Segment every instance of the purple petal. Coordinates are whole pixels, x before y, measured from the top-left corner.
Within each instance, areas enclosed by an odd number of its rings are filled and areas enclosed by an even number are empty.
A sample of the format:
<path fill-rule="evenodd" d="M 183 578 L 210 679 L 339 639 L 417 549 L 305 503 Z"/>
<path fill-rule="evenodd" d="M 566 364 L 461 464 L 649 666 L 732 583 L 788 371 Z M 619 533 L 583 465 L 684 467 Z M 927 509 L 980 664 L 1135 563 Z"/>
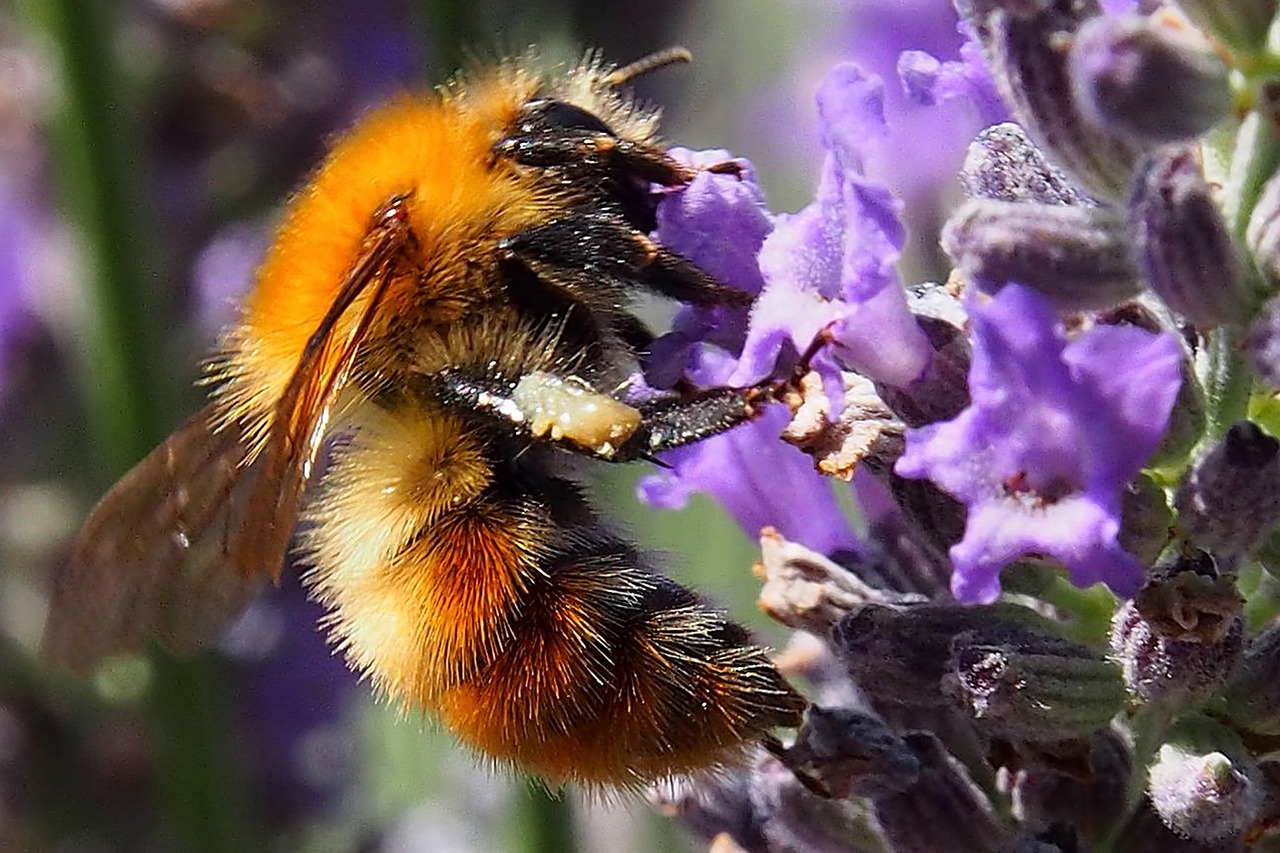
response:
<path fill-rule="evenodd" d="M 944 61 L 927 52 L 920 50 L 904 50 L 898 58 L 897 71 L 900 82 L 907 97 L 918 104 L 932 106 L 955 100 L 967 100 L 973 106 L 983 125 L 987 126 L 1008 120 L 1009 112 L 1001 98 L 980 46 L 972 36 L 967 26 L 962 22 L 958 27 L 965 40 L 959 50 L 959 59 Z"/>
<path fill-rule="evenodd" d="M 834 338 L 831 361 L 817 363 L 826 385 L 834 387 L 842 367 L 891 384 L 904 385 L 916 378 L 927 364 L 929 345 L 911 315 L 894 267 L 903 239 L 899 202 L 883 187 L 861 174 L 864 146 L 883 130 L 882 86 L 878 78 L 865 76 L 855 65 L 841 65 L 822 81 L 818 94 L 823 141 L 828 151 L 815 201 L 796 215 L 781 217 L 760 251 L 759 262 L 766 283 L 753 314 L 739 369 L 731 381 L 741 384 L 753 383 L 772 373 L 785 342 L 802 353 L 820 330 L 827 328 Z"/>
<path fill-rule="evenodd" d="M 811 458 L 780 440 L 779 435 L 790 419 L 786 408 L 775 406 L 754 421 L 689 447 L 665 453 L 662 458 L 673 469 L 644 478 L 637 489 L 641 500 L 652 505 L 673 509 L 682 508 L 693 492 L 704 492 L 718 501 L 748 534 L 755 537 L 764 526 L 774 526 L 784 537 L 823 553 L 858 547 L 851 525 L 839 506 L 829 480 L 815 472 Z"/>
<path fill-rule="evenodd" d="M 773 225 L 749 161 L 734 160 L 741 168 L 738 175 L 701 171 L 687 187 L 665 194 L 658 207 L 655 240 L 691 261 L 720 281 L 751 294 L 759 293 L 764 283 L 755 257 Z M 746 335 L 748 311 L 745 307 L 728 306 L 705 308 L 686 306 L 677 311 L 671 331 L 653 343 L 643 365 L 649 383 L 658 388 L 670 388 L 683 376 L 703 387 L 722 384 L 732 370 L 714 374 L 705 359 L 717 360 L 726 354 L 736 357 Z M 727 152 L 716 150 L 698 152 L 676 148 L 670 153 L 683 164 L 698 168 L 733 160 Z M 706 347 L 714 348 L 720 355 L 706 355 Z"/>
<path fill-rule="evenodd" d="M 1121 595 L 1133 592 L 1141 575 L 1141 565 L 1117 545 L 1121 491 L 1149 458 L 1165 428 L 1180 382 L 1181 345 L 1171 335 L 1155 335 L 1134 327 L 1097 326 L 1067 343 L 1047 300 L 1021 285 L 1011 285 L 989 301 L 970 300 L 974 345 L 970 377 L 971 405 L 953 420 L 908 431 L 906 452 L 895 466 L 904 477 L 926 477 L 967 505 L 969 512 L 964 539 L 952 549 L 954 592 L 959 600 L 989 601 L 999 593 L 999 571 L 1010 562 L 1025 556 L 1051 556 L 1066 566 L 1076 584 L 1104 581 Z"/>

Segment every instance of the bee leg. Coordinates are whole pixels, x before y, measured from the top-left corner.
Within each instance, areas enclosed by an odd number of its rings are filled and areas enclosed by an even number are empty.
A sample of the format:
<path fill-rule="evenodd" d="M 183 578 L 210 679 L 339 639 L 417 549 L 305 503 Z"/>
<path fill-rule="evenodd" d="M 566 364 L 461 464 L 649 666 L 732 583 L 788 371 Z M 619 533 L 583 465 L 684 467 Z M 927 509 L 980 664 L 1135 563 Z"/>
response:
<path fill-rule="evenodd" d="M 608 461 L 623 462 L 650 458 L 656 453 L 680 447 L 725 431 L 756 416 L 761 404 L 771 400 L 768 389 L 711 388 L 672 398 L 662 398 L 634 407 L 593 389 L 580 380 L 534 370 L 516 380 L 487 376 L 474 372 L 451 369 L 426 378 L 430 391 L 447 405 L 458 405 L 499 418 L 530 437 Z"/>
<path fill-rule="evenodd" d="M 605 130 L 586 128 L 547 128 L 535 122 L 499 141 L 493 150 L 497 156 L 509 158 L 520 164 L 538 168 L 562 168 L 573 172 L 594 171 L 610 175 L 622 175 L 667 186 L 687 184 L 696 173 L 676 161 L 658 146 L 622 139 Z"/>
<path fill-rule="evenodd" d="M 599 292 L 602 278 L 611 279 L 622 289 L 640 287 L 681 302 L 705 306 L 750 304 L 753 298 L 750 294 L 723 284 L 678 254 L 656 243 L 616 214 L 581 212 L 508 236 L 498 246 L 510 258 L 518 261 L 540 279 L 576 294 Z"/>
<path fill-rule="evenodd" d="M 643 416 L 640 410 L 594 389 L 579 377 L 558 375 L 536 370 L 514 379 L 454 368 L 424 378 L 430 392 L 446 405 L 460 406 L 493 416 L 527 437 L 600 458 L 611 459 L 622 442 L 628 439 L 642 423 Z"/>
<path fill-rule="evenodd" d="M 696 391 L 676 398 L 661 398 L 641 406 L 642 423 L 611 457 L 611 461 L 629 461 L 649 458 L 658 453 L 687 445 L 728 430 L 755 417 L 770 397 L 763 389 L 712 388 Z"/>
<path fill-rule="evenodd" d="M 612 320 L 613 331 L 633 354 L 647 353 L 658 336 L 640 319 L 629 313 L 621 313 Z"/>

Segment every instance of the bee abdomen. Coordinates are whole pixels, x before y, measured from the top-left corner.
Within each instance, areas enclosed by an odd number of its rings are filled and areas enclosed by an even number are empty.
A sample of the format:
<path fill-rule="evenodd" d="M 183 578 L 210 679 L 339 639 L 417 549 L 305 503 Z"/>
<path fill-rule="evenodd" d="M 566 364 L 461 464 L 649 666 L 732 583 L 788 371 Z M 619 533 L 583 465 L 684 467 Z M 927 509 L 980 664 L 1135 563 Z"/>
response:
<path fill-rule="evenodd" d="M 548 559 L 513 626 L 517 639 L 487 666 L 441 698 L 440 713 L 462 739 L 477 749 L 520 765 L 549 780 L 626 786 L 733 762 L 774 726 L 796 726 L 805 703 L 776 671 L 761 648 L 751 645 L 744 629 L 701 605 L 688 590 L 647 570 L 635 548 L 604 534 Z M 560 532 L 564 538 L 583 537 L 580 530 Z"/>
<path fill-rule="evenodd" d="M 334 456 L 302 541 L 314 566 L 307 581 L 330 608 L 334 639 L 350 660 L 386 694 L 441 717 L 465 743 L 500 760 L 517 764 L 551 781 L 634 787 L 656 779 L 731 763 L 775 726 L 797 726 L 804 704 L 742 628 L 700 603 L 691 592 L 649 569 L 637 548 L 605 530 L 576 485 L 544 473 L 538 453 L 512 461 L 508 452 L 488 446 L 475 426 L 431 404 L 413 403 L 391 412 L 371 406 L 349 444 Z"/>

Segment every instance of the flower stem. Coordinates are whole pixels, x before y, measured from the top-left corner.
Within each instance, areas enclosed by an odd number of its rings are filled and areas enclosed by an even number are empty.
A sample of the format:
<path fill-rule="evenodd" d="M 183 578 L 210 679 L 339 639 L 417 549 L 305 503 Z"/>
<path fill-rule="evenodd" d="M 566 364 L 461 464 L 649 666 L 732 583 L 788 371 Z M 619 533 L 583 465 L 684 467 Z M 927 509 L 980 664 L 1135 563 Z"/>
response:
<path fill-rule="evenodd" d="M 1132 767 L 1126 791 L 1125 806 L 1107 838 L 1099 848 L 1102 853 L 1115 850 L 1115 846 L 1129 821 L 1141 804 L 1148 784 L 1148 766 L 1162 743 L 1170 721 L 1168 713 L 1162 709 L 1144 708 L 1134 713 L 1130 720 L 1130 729 L 1132 733 Z"/>
<path fill-rule="evenodd" d="M 51 48 L 60 76 L 62 102 L 51 129 L 62 204 L 79 231 L 86 258 L 83 323 L 76 336 L 83 390 L 100 480 L 112 480 L 150 449 L 165 432 L 164 388 L 157 367 L 161 363 L 151 331 L 154 321 L 145 265 L 140 261 L 137 205 L 131 191 L 130 151 L 120 104 L 117 69 L 112 56 L 112 4 L 107 0 L 29 0 L 21 10 L 32 31 Z M 179 663 L 156 652 L 152 660 L 154 675 L 150 706 L 157 732 L 157 757 L 165 810 L 181 849 L 209 853 L 250 849 L 242 788 L 233 777 L 231 754 L 219 716 L 220 691 L 212 665 Z"/>
<path fill-rule="evenodd" d="M 1206 346 L 1207 366 L 1204 385 L 1205 389 L 1207 424 L 1205 443 L 1210 444 L 1221 438 L 1233 423 L 1247 416 L 1252 386 L 1252 374 L 1242 355 L 1240 344 L 1240 331 L 1223 325 L 1209 333 Z"/>
<path fill-rule="evenodd" d="M 572 809 L 564 795 L 556 796 L 550 793 L 539 783 L 529 782 L 520 803 L 520 818 L 517 823 L 518 839 L 513 849 L 523 853 L 574 853 L 579 849 L 574 829 Z"/>

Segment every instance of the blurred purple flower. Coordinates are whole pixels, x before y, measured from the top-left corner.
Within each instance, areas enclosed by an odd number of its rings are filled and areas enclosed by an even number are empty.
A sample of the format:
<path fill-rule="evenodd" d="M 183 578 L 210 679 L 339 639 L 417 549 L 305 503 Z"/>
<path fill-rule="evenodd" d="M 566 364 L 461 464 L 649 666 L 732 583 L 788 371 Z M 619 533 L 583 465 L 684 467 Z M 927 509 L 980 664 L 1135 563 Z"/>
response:
<path fill-rule="evenodd" d="M 239 300 L 247 292 L 268 244 L 268 233 L 260 226 L 241 221 L 223 228 L 201 249 L 194 262 L 192 275 L 196 314 L 205 331 L 212 338 L 218 330 L 235 319 Z"/>
<path fill-rule="evenodd" d="M 34 219 L 34 213 L 25 199 L 4 180 L 0 178 L 0 392 L 3 392 L 9 351 L 29 316 L 25 301 L 30 292 L 34 261 L 32 256 L 37 242 L 37 229 Z"/>
<path fill-rule="evenodd" d="M 1142 577 L 1142 565 L 1118 544 L 1121 491 L 1148 459 L 1164 430 L 1180 381 L 1181 345 L 1170 335 L 1154 335 L 1132 326 L 1097 326 L 1069 342 L 1063 337 L 1049 301 L 1020 285 L 1010 285 L 987 302 L 971 299 L 974 348 L 970 377 L 971 405 L 955 419 L 907 432 L 907 449 L 895 468 L 904 477 L 929 478 L 970 508 L 964 538 L 950 550 L 954 565 L 953 592 L 961 602 L 990 602 L 1000 593 L 999 572 L 1007 563 L 1026 555 L 1048 555 L 1064 564 L 1078 586 L 1103 581 L 1121 595 L 1133 594 Z"/>
<path fill-rule="evenodd" d="M 959 99 L 972 103 L 983 126 L 988 126 L 1008 120 L 1008 109 L 1000 97 L 994 80 L 983 56 L 980 45 L 968 35 L 966 26 L 962 21 L 960 28 L 966 39 L 959 49 L 959 60 L 941 60 L 924 50 L 906 50 L 899 56 L 897 72 L 907 98 L 926 107 Z"/>
<path fill-rule="evenodd" d="M 999 100 L 984 96 L 966 101 L 939 98 L 935 104 L 926 105 L 912 97 L 904 81 L 904 86 L 890 86 L 885 100 L 889 126 L 883 157 L 877 160 L 874 173 L 915 205 L 936 194 L 941 184 L 953 181 L 968 142 L 984 126 L 1002 119 L 991 118 L 993 102 L 998 105 Z M 937 57 L 963 56 L 961 63 L 979 92 L 985 68 L 978 53 L 965 55 L 964 40 L 957 28 L 957 15 L 951 4 L 937 0 L 858 0 L 847 4 L 846 26 L 842 35 L 844 56 L 860 64 L 868 73 L 889 80 L 896 79 L 903 51 L 922 51 Z"/>
<path fill-rule="evenodd" d="M 294 571 L 289 573 L 290 581 L 258 598 L 226 634 L 221 647 L 235 663 L 237 710 L 243 722 L 239 730 L 249 749 L 245 751 L 257 786 L 255 796 L 272 824 L 281 828 L 334 806 L 351 781 L 355 763 L 353 735 L 343 727 L 356 686 L 356 678 L 316 626 L 325 613 L 320 605 L 308 599 Z"/>

